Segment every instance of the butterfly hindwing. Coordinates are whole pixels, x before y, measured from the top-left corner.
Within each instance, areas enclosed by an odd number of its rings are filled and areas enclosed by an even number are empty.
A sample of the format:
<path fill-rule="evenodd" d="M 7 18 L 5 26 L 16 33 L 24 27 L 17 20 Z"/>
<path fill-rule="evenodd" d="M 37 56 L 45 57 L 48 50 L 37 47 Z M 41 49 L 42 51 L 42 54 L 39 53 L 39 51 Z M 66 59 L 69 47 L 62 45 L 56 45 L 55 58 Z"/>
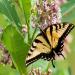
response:
<path fill-rule="evenodd" d="M 47 39 L 43 39 L 45 38 L 41 35 L 43 34 L 41 34 L 37 35 L 37 36 L 33 43 L 32 44 L 31 49 L 29 51 L 28 56 L 26 60 L 28 61 L 26 62 L 30 62 L 26 64 L 30 64 L 32 62 L 40 58 L 41 57 L 41 53 L 45 53 L 50 52 L 50 47 L 46 40 Z M 37 58 L 37 59 L 36 59 L 36 58 Z"/>
<path fill-rule="evenodd" d="M 63 50 L 64 40 L 69 33 L 74 27 L 74 26 L 75 25 L 71 24 L 65 22 L 63 23 L 55 24 L 47 27 L 46 29 L 42 31 L 41 29 L 41 31 L 37 36 L 33 42 L 30 50 L 29 51 L 26 61 L 27 65 L 28 65 L 36 61 L 41 58 L 48 60 L 56 59 L 55 58 L 55 53 L 58 55 L 62 55 L 62 52 L 61 51 Z"/>

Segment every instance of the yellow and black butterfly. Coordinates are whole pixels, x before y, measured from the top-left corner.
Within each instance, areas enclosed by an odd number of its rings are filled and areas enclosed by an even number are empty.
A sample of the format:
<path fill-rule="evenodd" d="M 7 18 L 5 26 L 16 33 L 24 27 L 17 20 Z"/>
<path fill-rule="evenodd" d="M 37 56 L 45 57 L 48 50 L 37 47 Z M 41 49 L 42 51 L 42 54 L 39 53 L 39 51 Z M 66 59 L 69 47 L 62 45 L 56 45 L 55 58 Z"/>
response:
<path fill-rule="evenodd" d="M 41 29 L 41 31 L 34 40 L 32 44 L 31 49 L 30 49 L 26 60 L 26 64 L 27 66 L 32 63 L 36 61 L 41 58 L 42 59 L 44 59 L 50 61 L 51 59 L 51 61 L 55 60 L 55 54 L 59 55 L 57 56 L 62 55 L 63 56 L 62 52 L 64 44 L 64 41 L 66 37 L 69 33 L 74 27 L 74 26 L 75 25 L 71 24 L 64 22 L 65 23 L 54 24 L 49 26 L 45 29 L 42 31 Z"/>

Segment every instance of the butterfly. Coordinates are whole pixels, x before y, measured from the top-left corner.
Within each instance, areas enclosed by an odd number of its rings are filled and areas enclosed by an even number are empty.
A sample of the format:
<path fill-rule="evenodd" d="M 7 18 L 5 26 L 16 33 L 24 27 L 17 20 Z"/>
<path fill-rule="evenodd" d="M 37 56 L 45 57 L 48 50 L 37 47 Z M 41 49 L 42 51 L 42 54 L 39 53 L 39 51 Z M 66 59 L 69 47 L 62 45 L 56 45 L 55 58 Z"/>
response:
<path fill-rule="evenodd" d="M 53 65 L 53 60 L 55 60 L 55 55 L 59 55 L 58 56 L 62 55 L 64 58 L 64 55 L 62 54 L 64 43 L 64 41 L 66 37 L 74 27 L 74 25 L 66 22 L 64 22 L 62 23 L 54 24 L 49 26 L 43 30 L 40 30 L 40 32 L 36 37 L 33 42 L 31 47 L 28 53 L 28 55 L 26 59 L 26 64 L 27 66 L 36 61 L 40 59 L 43 59 L 49 61 L 51 60 Z"/>

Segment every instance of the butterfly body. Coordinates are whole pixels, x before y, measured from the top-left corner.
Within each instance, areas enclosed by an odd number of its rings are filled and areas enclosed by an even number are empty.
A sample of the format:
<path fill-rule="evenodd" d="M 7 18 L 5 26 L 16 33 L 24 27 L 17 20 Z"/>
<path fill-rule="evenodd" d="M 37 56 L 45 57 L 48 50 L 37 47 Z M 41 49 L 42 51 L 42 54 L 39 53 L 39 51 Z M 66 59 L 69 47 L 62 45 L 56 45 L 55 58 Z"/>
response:
<path fill-rule="evenodd" d="M 64 41 L 66 37 L 69 33 L 74 27 L 74 26 L 75 25 L 71 24 L 65 22 L 60 24 L 55 24 L 47 27 L 46 29 L 42 30 L 41 31 L 34 40 L 32 44 L 31 49 L 30 49 L 26 60 L 26 64 L 28 65 L 36 61 L 41 58 L 41 59 L 48 60 L 48 61 L 53 60 L 51 61 L 55 60 L 55 55 L 59 55 L 57 56 L 62 55 L 63 56 L 62 52 L 64 44 Z"/>

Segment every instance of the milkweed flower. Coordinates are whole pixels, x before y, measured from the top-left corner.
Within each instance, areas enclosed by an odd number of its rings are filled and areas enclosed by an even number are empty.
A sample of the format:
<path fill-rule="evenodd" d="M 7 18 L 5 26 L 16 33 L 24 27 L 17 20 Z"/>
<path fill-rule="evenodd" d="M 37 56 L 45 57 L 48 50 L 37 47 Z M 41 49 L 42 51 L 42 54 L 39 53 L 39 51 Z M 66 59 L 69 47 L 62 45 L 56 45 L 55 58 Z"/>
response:
<path fill-rule="evenodd" d="M 38 20 L 39 18 L 39 24 L 41 29 L 45 29 L 47 26 L 58 23 L 61 23 L 61 19 L 62 15 L 61 17 L 61 11 L 60 6 L 57 1 L 57 0 L 50 1 L 50 2 L 47 0 L 43 0 L 40 4 L 40 2 L 39 0 L 37 4 L 36 2 L 37 6 L 38 18 L 39 16 Z"/>
<path fill-rule="evenodd" d="M 30 73 L 28 74 L 31 75 L 52 75 L 52 71 L 49 67 L 48 71 L 43 73 L 41 70 L 40 66 L 39 68 L 35 69 L 32 69 Z"/>
<path fill-rule="evenodd" d="M 23 24 L 22 27 L 22 32 L 27 32 L 28 31 L 27 26 L 28 25 Z"/>
<path fill-rule="evenodd" d="M 0 44 L 0 52 L 2 52 L 2 57 L 0 59 L 0 64 L 10 64 L 8 65 L 12 66 L 12 61 L 10 55 L 7 50 L 6 50 L 2 44 Z"/>

